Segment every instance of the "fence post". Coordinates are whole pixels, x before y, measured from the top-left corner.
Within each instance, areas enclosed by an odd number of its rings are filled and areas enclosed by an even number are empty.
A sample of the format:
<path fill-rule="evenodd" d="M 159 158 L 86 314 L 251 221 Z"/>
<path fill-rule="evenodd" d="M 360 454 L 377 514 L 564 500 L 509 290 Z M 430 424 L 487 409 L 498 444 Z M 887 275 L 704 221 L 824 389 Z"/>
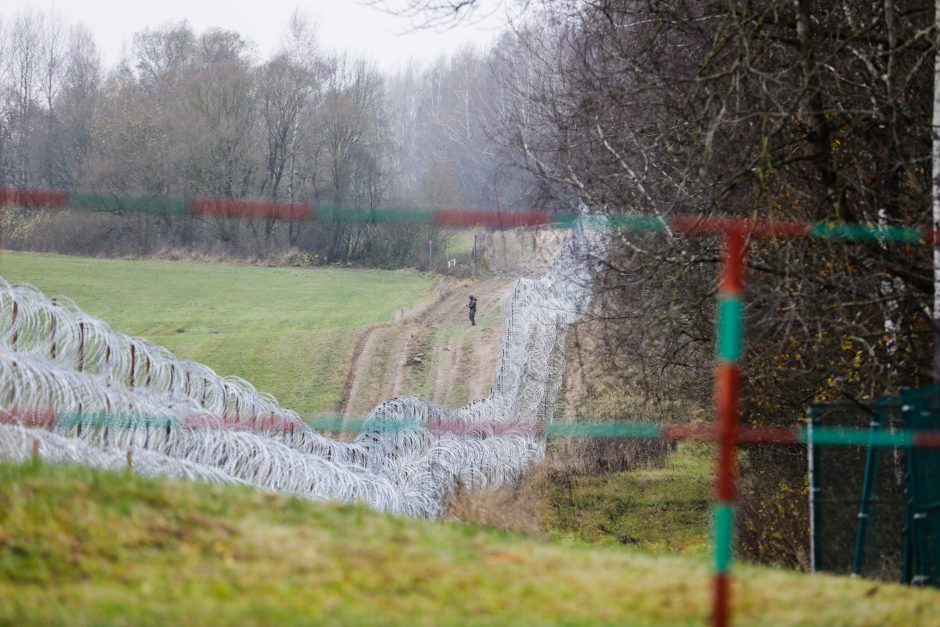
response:
<path fill-rule="evenodd" d="M 83 373 L 84 369 L 84 321 L 79 323 L 79 358 L 78 371 Z"/>
<path fill-rule="evenodd" d="M 715 569 L 712 623 L 717 627 L 724 627 L 730 623 L 730 574 L 733 552 L 735 481 L 735 464 L 740 397 L 740 380 L 739 363 L 743 348 L 744 307 L 742 298 L 745 231 L 740 224 L 726 230 L 724 243 L 725 247 L 716 319 L 716 353 L 715 394 L 718 450 L 716 496 L 717 500 L 714 510 Z"/>
<path fill-rule="evenodd" d="M 11 347 L 15 352 L 17 349 L 18 331 L 17 327 L 18 311 L 18 304 L 16 300 L 13 300 L 12 309 L 12 319 L 11 328 L 13 329 L 13 333 L 11 341 Z"/>
<path fill-rule="evenodd" d="M 56 342 L 57 320 L 54 310 L 51 314 L 51 339 L 50 358 L 54 360 L 56 359 Z M 57 305 L 55 297 L 54 297 L 51 301 L 53 308 Z"/>
<path fill-rule="evenodd" d="M 876 446 L 876 437 L 882 426 L 882 415 L 883 409 L 880 405 L 870 422 L 870 434 L 863 479 L 862 491 L 859 508 L 857 525 L 856 538 L 853 557 L 852 576 L 861 576 L 864 559 L 864 551 L 870 513 L 872 494 L 877 478 L 880 450 Z"/>
<path fill-rule="evenodd" d="M 130 370 L 128 387 L 134 387 L 135 381 L 136 355 L 136 348 L 135 344 L 131 341 L 130 348 Z"/>
<path fill-rule="evenodd" d="M 818 420 L 818 413 L 815 407 L 811 405 L 807 412 L 807 422 L 806 433 L 809 492 L 808 496 L 809 504 L 809 544 L 810 572 L 815 573 L 817 569 L 817 554 L 816 531 L 818 525 L 817 520 L 817 495 L 819 491 L 816 467 L 816 447 L 814 443 L 814 427 Z"/>

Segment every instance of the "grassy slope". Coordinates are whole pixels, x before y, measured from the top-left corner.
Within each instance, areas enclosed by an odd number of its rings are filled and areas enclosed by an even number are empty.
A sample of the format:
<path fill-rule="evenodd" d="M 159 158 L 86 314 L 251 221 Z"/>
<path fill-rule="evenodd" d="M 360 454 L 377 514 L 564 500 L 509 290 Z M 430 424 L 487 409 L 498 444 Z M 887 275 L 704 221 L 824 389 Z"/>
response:
<path fill-rule="evenodd" d="M 703 444 L 683 444 L 667 458 L 664 466 L 620 472 L 568 477 L 561 481 L 547 481 L 542 489 L 543 501 L 540 505 L 542 520 L 548 536 L 554 539 L 572 539 L 601 544 L 625 544 L 655 554 L 707 555 L 711 506 L 713 499 L 714 456 L 711 447 Z"/>
<path fill-rule="evenodd" d="M 519 537 L 468 526 L 410 521 L 377 514 L 358 507 L 319 504 L 240 488 L 145 480 L 133 474 L 113 474 L 81 468 L 0 465 L 0 624 L 306 624 L 327 623 L 440 624 L 543 623 L 698 624 L 707 615 L 709 598 L 707 561 L 697 558 L 651 557 L 627 549 L 545 545 Z M 740 567 L 734 595 L 741 624 L 940 624 L 940 592 L 823 576 L 812 577 L 753 567 Z"/>
<path fill-rule="evenodd" d="M 260 389 L 274 394 L 282 404 L 305 414 L 335 411 L 340 398 L 357 338 L 368 325 L 392 319 L 395 313 L 430 298 L 430 278 L 414 272 L 358 270 L 274 268 L 153 261 L 106 260 L 4 251 L 0 258 L 0 275 L 11 282 L 30 282 L 49 295 L 67 295 L 87 312 L 103 319 L 119 331 L 141 336 L 168 348 L 181 357 L 205 363 L 221 374 L 242 376 Z"/>
<path fill-rule="evenodd" d="M 240 490 L 147 481 L 78 469 L 0 467 L 0 622 L 110 623 L 227 622 L 369 622 L 379 616 L 387 622 L 412 623 L 416 615 L 425 622 L 541 622 L 548 619 L 579 622 L 690 623 L 707 614 L 706 548 L 711 456 L 700 450 L 682 449 L 663 468 L 572 479 L 571 484 L 548 486 L 548 537 L 567 541 L 560 547 L 475 528 L 401 521 L 349 507 L 324 506 Z M 244 376 L 300 410 L 326 411 L 337 401 L 356 338 L 363 329 L 426 297 L 429 282 L 418 274 L 395 272 L 279 269 L 139 261 L 114 261 L 9 253 L 0 254 L 0 277 L 34 283 L 49 294 L 65 294 L 118 329 L 150 338 L 184 356 L 208 363 L 222 373 Z M 740 598 L 748 622 L 785 624 L 795 622 L 873 624 L 913 622 L 940 598 L 935 594 L 842 579 L 813 578 L 745 567 Z M 684 553 L 693 559 L 648 557 L 618 547 L 619 542 L 652 553 Z M 436 328 L 430 341 L 445 343 L 465 328 Z M 589 550 L 580 541 L 601 544 Z"/>

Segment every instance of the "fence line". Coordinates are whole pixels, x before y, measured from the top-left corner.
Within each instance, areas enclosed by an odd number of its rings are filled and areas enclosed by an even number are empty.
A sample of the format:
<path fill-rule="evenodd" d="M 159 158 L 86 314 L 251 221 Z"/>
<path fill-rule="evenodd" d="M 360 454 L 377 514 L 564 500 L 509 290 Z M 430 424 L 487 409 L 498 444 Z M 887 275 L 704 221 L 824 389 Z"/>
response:
<path fill-rule="evenodd" d="M 142 196 L 70 192 L 36 188 L 0 187 L 0 207 L 7 206 L 100 212 L 133 212 L 201 217 L 266 219 L 301 222 L 429 225 L 448 228 L 466 228 L 479 227 L 499 229 L 552 226 L 563 228 L 575 228 L 591 220 L 591 214 L 540 209 L 507 209 L 400 207 L 342 207 L 283 201 L 239 199 Z M 664 217 L 639 214 L 622 213 L 618 214 L 595 214 L 593 228 L 617 231 L 723 236 L 733 230 L 739 230 L 745 237 L 808 238 L 825 240 L 911 244 L 940 244 L 940 230 L 930 226 L 896 226 L 825 221 L 815 222 L 752 218 L 685 216 Z"/>
<path fill-rule="evenodd" d="M 412 417 L 390 420 L 338 416 L 334 418 L 314 418 L 303 421 L 312 429 L 323 432 L 354 435 L 371 428 L 389 433 L 402 432 L 423 428 L 435 434 L 471 435 L 482 439 L 510 434 L 531 437 L 543 436 L 549 439 L 575 438 L 714 442 L 720 439 L 721 432 L 710 426 L 670 423 L 587 421 L 552 423 L 540 428 L 525 422 L 466 423 L 462 421 L 422 420 Z M 897 429 L 892 431 L 838 427 L 798 426 L 738 427 L 737 442 L 742 445 L 756 445 L 895 448 L 906 449 L 940 449 L 940 430 Z M 57 425 L 68 431 L 81 425 L 85 428 L 120 428 L 149 427 L 159 429 L 178 429 L 181 423 L 168 422 L 166 416 L 134 416 L 118 413 L 91 412 L 79 414 L 59 414 L 53 410 L 22 413 L 0 410 L 0 424 L 47 428 Z M 204 415 L 197 415 L 185 425 L 194 428 L 229 430 L 246 430 L 245 426 L 228 423 L 221 417 L 209 419 Z M 283 427 L 273 427 L 272 432 Z"/>
<path fill-rule="evenodd" d="M 333 222 L 418 223 L 449 227 L 473 227 L 505 228 L 549 226 L 576 227 L 592 223 L 595 229 L 722 237 L 724 244 L 716 326 L 715 406 L 716 412 L 715 440 L 718 444 L 716 478 L 714 591 L 712 621 L 717 627 L 730 623 L 730 579 L 735 505 L 736 449 L 745 431 L 740 428 L 740 360 L 744 350 L 744 272 L 747 241 L 752 238 L 806 238 L 862 243 L 926 245 L 940 245 L 940 230 L 927 226 L 897 226 L 867 225 L 836 222 L 809 222 L 685 216 L 666 218 L 642 215 L 590 216 L 540 210 L 505 212 L 448 209 L 334 208 L 288 203 L 218 199 L 193 199 L 107 198 L 45 190 L 0 188 L 0 204 L 55 208 L 67 207 L 135 211 L 162 211 L 237 218 L 261 218 Z M 532 394 L 538 399 L 549 399 L 556 384 L 534 386 L 521 375 L 533 375 L 520 367 L 526 347 L 519 337 L 509 338 L 511 358 L 504 347 L 496 382 L 509 373 L 513 378 L 518 395 L 508 407 L 515 416 L 515 401 Z M 452 417 L 447 412 L 414 399 L 385 409 L 398 420 L 411 415 Z M 539 356 L 545 366 L 556 368 L 560 358 L 556 347 Z M 910 440 L 932 448 L 937 434 L 931 432 Z M 569 249 L 566 261 L 576 268 L 583 268 L 583 261 Z M 545 405 L 528 405 L 544 416 Z M 507 329 L 512 330 L 512 314 Z M 53 342 L 53 357 L 57 347 Z"/>
<path fill-rule="evenodd" d="M 567 326 L 579 319 L 590 301 L 593 280 L 606 251 L 606 234 L 600 229 L 574 229 L 543 277 L 518 279 L 506 306 L 506 323 L 491 395 L 453 410 L 405 396 L 377 405 L 353 442 L 337 441 L 313 430 L 296 415 L 240 378 L 221 377 L 204 365 L 182 360 L 145 340 L 118 333 L 65 299 L 49 299 L 36 289 L 0 282 L 0 406 L 10 423 L 46 429 L 106 448 L 141 448 L 223 470 L 226 474 L 257 486 L 319 498 L 363 501 L 378 509 L 408 516 L 437 517 L 456 486 L 491 488 L 516 481 L 544 452 L 544 423 L 551 422 L 564 364 L 564 339 Z M 4 452 L 6 429 L 0 432 L 0 457 Z"/>

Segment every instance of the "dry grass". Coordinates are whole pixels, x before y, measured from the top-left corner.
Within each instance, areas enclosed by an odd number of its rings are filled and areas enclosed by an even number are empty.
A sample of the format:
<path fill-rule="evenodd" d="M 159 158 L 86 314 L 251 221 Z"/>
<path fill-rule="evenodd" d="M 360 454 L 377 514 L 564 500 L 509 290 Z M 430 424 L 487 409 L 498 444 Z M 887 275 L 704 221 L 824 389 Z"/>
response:
<path fill-rule="evenodd" d="M 615 546 L 590 548 L 578 543 L 559 545 L 459 524 L 442 524 L 394 518 L 356 507 L 317 503 L 240 488 L 141 479 L 134 475 L 65 467 L 0 465 L 0 624 L 137 625 L 242 625 L 378 624 L 403 625 L 580 624 L 701 625 L 708 615 L 710 595 L 708 561 L 696 558 L 655 557 Z M 735 569 L 734 607 L 739 624 L 786 625 L 940 625 L 940 592 L 835 577 L 815 576 L 745 566 Z"/>
<path fill-rule="evenodd" d="M 544 525 L 546 518 L 546 507 L 544 489 L 550 474 L 549 463 L 545 462 L 532 469 L 514 486 L 490 491 L 482 490 L 469 491 L 461 490 L 445 505 L 444 521 L 479 524 L 485 527 L 519 533 L 539 538 L 545 537 Z"/>
<path fill-rule="evenodd" d="M 467 522 L 542 538 L 555 534 L 564 526 L 559 519 L 559 501 L 566 499 L 564 490 L 573 501 L 573 485 L 580 480 L 593 477 L 604 477 L 639 469 L 662 468 L 671 445 L 665 443 L 628 440 L 594 440 L 578 438 L 568 438 L 552 441 L 544 460 L 535 466 L 514 486 L 493 490 L 460 491 L 445 507 L 445 520 Z M 563 531 L 588 538 L 567 527 Z"/>

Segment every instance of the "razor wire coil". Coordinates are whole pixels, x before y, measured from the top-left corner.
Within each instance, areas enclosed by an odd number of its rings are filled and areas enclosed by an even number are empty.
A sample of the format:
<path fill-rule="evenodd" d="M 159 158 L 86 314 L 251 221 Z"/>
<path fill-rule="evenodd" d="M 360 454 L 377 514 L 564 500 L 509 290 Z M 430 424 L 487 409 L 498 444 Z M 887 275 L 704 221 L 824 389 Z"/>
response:
<path fill-rule="evenodd" d="M 551 422 L 564 366 L 564 340 L 567 327 L 580 318 L 590 300 L 593 280 L 606 253 L 606 228 L 574 229 L 541 279 L 519 278 L 505 306 L 506 321 L 491 394 L 454 410 L 405 395 L 381 403 L 370 412 L 359 435 L 350 443 L 333 440 L 313 430 L 295 413 L 239 377 L 222 377 L 205 365 L 181 359 L 146 340 L 118 332 L 65 298 L 50 298 L 29 285 L 11 285 L 0 277 L 0 459 L 26 460 L 27 439 L 40 443 L 43 459 L 108 468 L 120 467 L 121 451 L 136 450 L 134 469 L 142 474 L 253 485 L 265 489 L 319 499 L 362 502 L 378 510 L 413 517 L 437 517 L 457 486 L 490 489 L 516 482 L 530 465 L 545 455 L 544 426 Z"/>

